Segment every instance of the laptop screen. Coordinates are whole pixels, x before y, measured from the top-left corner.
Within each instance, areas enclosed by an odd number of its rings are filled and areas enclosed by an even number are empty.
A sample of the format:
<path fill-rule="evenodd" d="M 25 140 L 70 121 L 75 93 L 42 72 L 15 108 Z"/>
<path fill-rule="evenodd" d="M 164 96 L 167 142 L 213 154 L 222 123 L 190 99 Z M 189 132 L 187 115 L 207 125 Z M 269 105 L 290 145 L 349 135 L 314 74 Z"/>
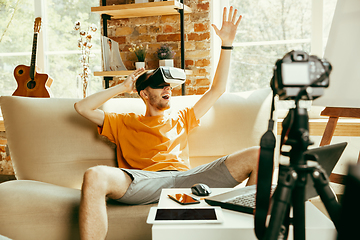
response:
<path fill-rule="evenodd" d="M 333 144 L 307 150 L 304 154 L 312 155 L 316 155 L 317 157 L 317 161 L 320 165 L 326 172 L 329 177 L 331 173 L 337 163 L 343 152 L 348 143 L 345 142 L 343 143 Z M 314 189 L 314 184 L 311 176 L 309 175 L 308 174 L 306 189 L 305 198 L 306 200 L 317 196 L 318 195 L 315 188 Z"/>

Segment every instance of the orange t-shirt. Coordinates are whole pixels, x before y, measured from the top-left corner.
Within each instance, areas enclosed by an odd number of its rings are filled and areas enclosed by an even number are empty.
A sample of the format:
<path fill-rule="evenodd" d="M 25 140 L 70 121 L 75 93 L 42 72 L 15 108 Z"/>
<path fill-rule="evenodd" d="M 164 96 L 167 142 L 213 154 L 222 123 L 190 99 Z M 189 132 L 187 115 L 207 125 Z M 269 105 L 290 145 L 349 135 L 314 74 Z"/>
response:
<path fill-rule="evenodd" d="M 177 170 L 184 171 L 190 169 L 189 160 L 188 135 L 191 130 L 199 125 L 199 120 L 196 119 L 193 108 L 187 108 L 178 112 L 174 115 L 170 115 L 149 117 L 132 113 L 121 114 L 113 113 L 105 113 L 105 117 L 103 127 L 99 127 L 99 133 L 104 136 L 117 145 L 117 153 L 118 165 L 120 168 L 139 169 L 151 171 L 168 170 Z"/>

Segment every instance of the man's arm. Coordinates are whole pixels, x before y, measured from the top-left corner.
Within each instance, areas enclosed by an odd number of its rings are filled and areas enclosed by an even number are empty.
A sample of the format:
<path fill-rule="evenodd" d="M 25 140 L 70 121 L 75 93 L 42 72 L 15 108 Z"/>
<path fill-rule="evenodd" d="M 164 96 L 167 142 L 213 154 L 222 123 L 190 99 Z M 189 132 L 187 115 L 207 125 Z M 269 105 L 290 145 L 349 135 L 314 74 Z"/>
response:
<path fill-rule="evenodd" d="M 194 110 L 196 118 L 199 119 L 209 110 L 221 95 L 225 92 L 229 71 L 231 54 L 231 50 L 221 49 L 220 57 L 213 81 L 211 86 L 209 90 L 204 94 L 194 106 Z M 212 25 L 216 33 L 220 38 L 222 42 L 222 46 L 232 46 L 236 33 L 237 28 L 241 20 L 242 16 L 240 15 L 236 21 L 237 8 L 234 12 L 232 5 L 229 11 L 229 16 L 227 16 L 227 9 L 224 7 L 222 28 L 219 30 L 213 23 Z"/>
<path fill-rule="evenodd" d="M 87 97 L 75 103 L 74 108 L 79 114 L 93 122 L 99 126 L 103 126 L 105 114 L 102 110 L 98 109 L 100 106 L 113 97 L 121 93 L 128 92 L 130 93 L 135 91 L 135 84 L 136 80 L 140 75 L 144 73 L 145 70 L 142 68 L 137 70 L 130 74 L 124 82 L 114 87 L 103 90 Z"/>

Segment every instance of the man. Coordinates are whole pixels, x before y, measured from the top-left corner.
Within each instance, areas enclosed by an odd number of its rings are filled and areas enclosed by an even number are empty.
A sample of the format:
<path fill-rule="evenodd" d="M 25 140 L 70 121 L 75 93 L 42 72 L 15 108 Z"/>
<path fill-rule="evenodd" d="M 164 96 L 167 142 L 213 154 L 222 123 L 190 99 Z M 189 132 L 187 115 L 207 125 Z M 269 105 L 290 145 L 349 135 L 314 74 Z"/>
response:
<path fill-rule="evenodd" d="M 100 134 L 104 135 L 117 144 L 119 168 L 100 166 L 90 168 L 84 175 L 80 208 L 80 234 L 82 239 L 104 239 L 107 231 L 106 197 L 128 204 L 144 204 L 158 201 L 162 188 L 177 187 L 190 187 L 196 183 L 201 182 L 213 187 L 233 187 L 248 178 L 248 185 L 255 184 L 257 177 L 257 164 L 259 148 L 255 147 L 223 157 L 211 163 L 190 170 L 188 161 L 187 136 L 190 131 L 199 124 L 199 120 L 213 105 L 220 96 L 225 92 L 229 69 L 232 45 L 241 17 L 237 17 L 237 11 L 231 7 L 228 14 L 226 7 L 224 8 L 222 28 L 220 30 L 213 24 L 216 34 L 222 39 L 222 48 L 220 58 L 211 88 L 205 93 L 193 107 L 181 111 L 176 115 L 168 115 L 166 110 L 170 109 L 171 87 L 165 83 L 156 86 L 152 84 L 151 74 L 144 74 L 144 69 L 137 70 L 133 73 L 121 84 L 90 96 L 75 104 L 75 108 L 80 114 L 98 125 Z M 135 87 L 146 106 L 145 115 L 105 113 L 97 108 L 111 98 L 123 92 L 135 92 Z"/>

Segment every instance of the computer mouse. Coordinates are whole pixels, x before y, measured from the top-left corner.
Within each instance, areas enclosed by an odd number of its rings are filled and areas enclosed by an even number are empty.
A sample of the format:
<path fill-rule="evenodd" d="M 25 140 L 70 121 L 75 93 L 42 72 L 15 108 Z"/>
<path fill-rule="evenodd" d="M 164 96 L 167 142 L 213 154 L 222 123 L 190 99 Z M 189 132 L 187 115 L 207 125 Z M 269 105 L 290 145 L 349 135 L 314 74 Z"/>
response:
<path fill-rule="evenodd" d="M 194 184 L 191 188 L 192 193 L 198 196 L 209 196 L 207 195 L 211 194 L 211 190 L 207 185 L 202 183 L 197 183 L 199 184 Z"/>

